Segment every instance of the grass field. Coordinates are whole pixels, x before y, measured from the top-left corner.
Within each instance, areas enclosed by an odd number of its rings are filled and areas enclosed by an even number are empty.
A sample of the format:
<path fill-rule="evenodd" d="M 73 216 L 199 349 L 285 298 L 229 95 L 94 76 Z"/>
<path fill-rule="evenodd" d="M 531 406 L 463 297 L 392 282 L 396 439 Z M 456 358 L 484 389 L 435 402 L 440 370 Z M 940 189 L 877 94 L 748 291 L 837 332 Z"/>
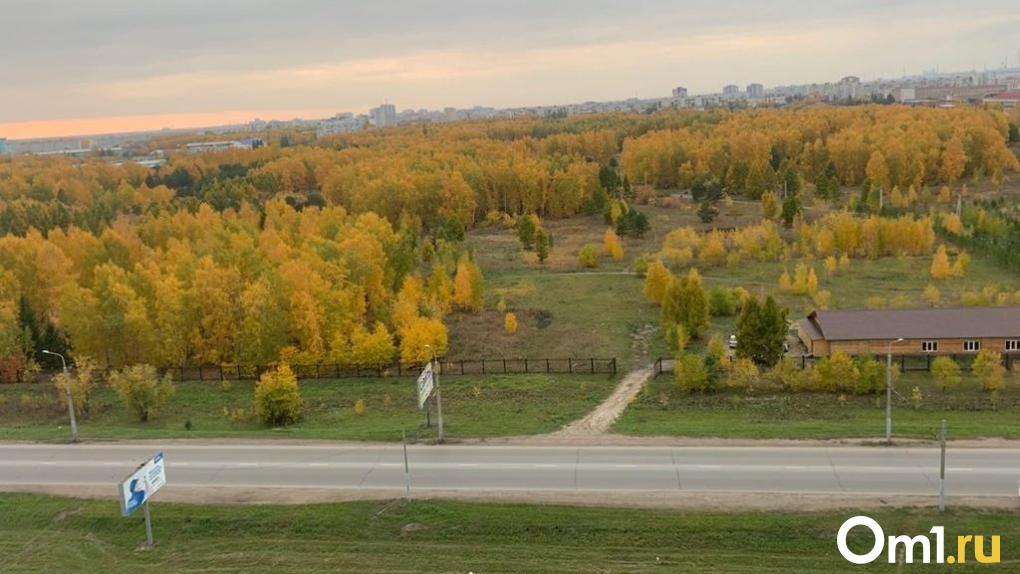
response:
<path fill-rule="evenodd" d="M 136 572 L 143 569 L 170 572 L 314 573 L 319 572 L 665 572 L 736 573 L 895 572 L 893 564 L 854 566 L 844 561 L 836 550 L 835 533 L 852 512 L 804 513 L 714 513 L 441 502 L 390 503 L 366 502 L 287 506 L 200 506 L 154 502 L 152 511 L 157 548 L 149 553 L 135 550 L 145 538 L 141 517 L 121 518 L 116 502 L 0 494 L 0 571 L 11 573 L 44 572 Z M 883 510 L 866 513 L 881 523 L 887 534 L 921 534 L 936 524 L 944 525 L 950 542 L 959 533 L 1002 536 L 1001 565 L 956 565 L 952 571 L 1015 572 L 1020 554 L 1020 516 L 1016 512 L 952 510 L 942 515 L 929 510 Z M 906 567 L 909 572 L 941 572 L 945 568 L 915 564 Z M 864 552 L 869 541 L 862 535 L 850 538 L 853 550 Z"/>
<path fill-rule="evenodd" d="M 725 391 L 704 395 L 688 395 L 679 390 L 672 375 L 665 374 L 651 381 L 618 421 L 613 431 L 625 434 L 702 437 L 812 439 L 845 438 L 884 438 L 885 418 L 884 396 L 779 393 L 748 396 Z M 964 387 L 942 396 L 932 385 L 930 377 L 924 373 L 908 373 L 897 382 L 894 400 L 894 438 L 937 438 L 942 418 L 948 421 L 950 439 L 996 437 L 1020 439 L 1020 385 L 1013 379 L 994 403 L 990 395 L 980 391 L 974 381 L 966 381 Z M 915 408 L 910 392 L 916 385 L 922 392 L 922 402 Z"/>
<path fill-rule="evenodd" d="M 110 388 L 100 386 L 95 394 L 89 417 L 79 421 L 81 437 L 88 439 L 235 437 L 265 438 L 270 437 L 375 440 L 400 440 L 402 428 L 413 439 L 433 438 L 435 428 L 422 428 L 424 414 L 416 410 L 415 381 L 408 378 L 302 381 L 301 388 L 306 414 L 301 422 L 288 428 L 271 429 L 252 418 L 253 382 L 234 382 L 226 386 L 211 382 L 178 384 L 175 398 L 149 422 L 140 423 L 127 414 Z M 445 377 L 442 382 L 446 434 L 450 439 L 548 433 L 586 413 L 607 396 L 615 382 L 606 376 L 558 375 L 477 376 Z M 52 385 L 45 384 L 0 385 L 0 440 L 64 440 L 68 436 L 66 412 L 59 407 Z M 354 406 L 357 400 L 365 401 L 365 413 L 357 415 Z M 232 417 L 224 415 L 224 409 L 243 412 Z M 191 430 L 186 429 L 186 421 L 191 421 Z"/>

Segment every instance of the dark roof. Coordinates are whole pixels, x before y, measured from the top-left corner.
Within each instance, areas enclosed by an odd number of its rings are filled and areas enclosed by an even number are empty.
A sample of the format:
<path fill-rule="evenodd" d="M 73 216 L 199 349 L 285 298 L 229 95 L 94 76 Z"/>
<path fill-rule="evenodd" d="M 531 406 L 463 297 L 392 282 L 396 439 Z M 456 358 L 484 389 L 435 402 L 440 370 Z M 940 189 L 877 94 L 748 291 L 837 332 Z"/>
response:
<path fill-rule="evenodd" d="M 800 323 L 813 337 L 817 333 L 826 340 L 878 340 L 952 338 L 1020 338 L 1020 307 L 965 308 L 874 310 L 840 311 L 814 311 Z"/>

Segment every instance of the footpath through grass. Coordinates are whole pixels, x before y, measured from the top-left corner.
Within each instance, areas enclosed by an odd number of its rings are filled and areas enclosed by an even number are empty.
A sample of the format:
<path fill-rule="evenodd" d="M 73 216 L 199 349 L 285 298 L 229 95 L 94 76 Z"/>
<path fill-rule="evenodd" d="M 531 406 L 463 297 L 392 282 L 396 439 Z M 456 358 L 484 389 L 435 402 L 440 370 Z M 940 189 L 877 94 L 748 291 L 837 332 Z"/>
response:
<path fill-rule="evenodd" d="M 219 437 L 252 438 L 270 437 L 398 441 L 404 428 L 412 440 L 433 438 L 436 427 L 422 428 L 426 414 L 417 410 L 414 378 L 307 381 L 300 382 L 305 407 L 303 420 L 291 427 L 273 429 L 261 423 L 252 414 L 254 382 L 193 382 L 177 384 L 175 398 L 147 423 L 138 422 L 124 408 L 110 387 L 99 387 L 93 398 L 89 416 L 78 419 L 82 439 L 207 438 Z M 551 432 L 589 412 L 609 394 L 616 381 L 606 376 L 566 375 L 520 375 L 476 377 L 446 377 L 441 381 L 446 435 L 450 439 L 534 434 Z M 60 408 L 54 386 L 47 384 L 0 385 L 0 440 L 65 440 L 68 435 L 66 409 Z M 354 405 L 360 400 L 364 402 L 364 412 L 359 415 Z"/>
<path fill-rule="evenodd" d="M 152 511 L 157 549 L 147 552 L 135 550 L 145 538 L 141 517 L 121 518 L 115 501 L 80 500 L 29 495 L 0 495 L 0 570 L 6 573 L 39 572 L 242 572 L 249 573 L 386 572 L 643 572 L 754 573 L 895 572 L 895 565 L 852 566 L 838 555 L 834 538 L 841 523 L 856 512 L 794 513 L 714 513 L 443 502 L 364 502 L 285 506 L 203 506 L 154 502 Z M 956 533 L 1001 535 L 1001 565 L 956 565 L 952 571 L 1015 572 L 1020 554 L 1020 516 L 1016 512 L 952 510 L 946 513 L 903 509 L 868 512 L 890 534 L 923 534 L 936 524 L 946 526 L 947 540 L 955 540 Z M 870 542 L 859 528 L 851 539 L 851 547 L 863 553 Z M 916 564 L 906 566 L 911 573 L 941 572 L 946 568 Z"/>
<path fill-rule="evenodd" d="M 792 393 L 787 392 L 748 394 L 722 390 L 713 394 L 688 394 L 680 390 L 670 373 L 653 379 L 625 412 L 614 427 L 613 431 L 630 435 L 785 439 L 884 438 L 885 410 L 884 396 L 857 396 L 848 394 Z M 948 421 L 950 439 L 993 438 L 1020 439 L 1020 387 L 1012 379 L 997 399 L 981 391 L 974 380 L 966 380 L 963 387 L 943 395 L 933 387 L 930 376 L 925 373 L 907 373 L 895 384 L 893 423 L 894 437 L 905 438 L 936 439 L 943 419 Z M 921 391 L 921 400 L 915 403 L 911 393 L 915 386 Z"/>

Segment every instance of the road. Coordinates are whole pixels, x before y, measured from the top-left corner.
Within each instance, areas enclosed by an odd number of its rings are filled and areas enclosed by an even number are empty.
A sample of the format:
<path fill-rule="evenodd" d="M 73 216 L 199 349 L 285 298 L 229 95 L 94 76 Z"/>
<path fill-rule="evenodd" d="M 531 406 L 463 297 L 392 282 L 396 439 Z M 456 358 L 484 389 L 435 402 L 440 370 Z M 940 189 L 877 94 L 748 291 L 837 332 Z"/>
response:
<path fill-rule="evenodd" d="M 938 448 L 816 447 L 583 447 L 553 446 L 415 445 L 408 448 L 413 489 L 502 492 L 543 491 L 585 493 L 616 492 L 759 493 L 902 496 L 935 494 L 938 490 L 939 456 Z M 368 444 L 190 443 L 173 442 L 165 447 L 169 484 L 178 487 L 276 488 L 357 490 L 366 489 L 403 491 L 405 479 L 401 445 Z M 158 443 L 76 444 L 72 445 L 0 444 L 0 488 L 29 485 L 111 487 L 159 448 Z M 952 496 L 1017 497 L 1020 478 L 1020 449 L 950 449 L 948 457 L 948 489 Z"/>

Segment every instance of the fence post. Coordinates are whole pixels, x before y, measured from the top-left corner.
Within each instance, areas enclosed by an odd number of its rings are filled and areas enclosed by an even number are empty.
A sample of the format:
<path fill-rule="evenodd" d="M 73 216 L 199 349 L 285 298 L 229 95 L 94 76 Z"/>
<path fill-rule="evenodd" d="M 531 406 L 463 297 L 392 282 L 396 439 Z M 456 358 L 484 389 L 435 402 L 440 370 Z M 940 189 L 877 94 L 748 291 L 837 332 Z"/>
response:
<path fill-rule="evenodd" d="M 465 374 L 464 364 L 464 360 L 460 360 L 460 374 L 463 375 Z"/>
<path fill-rule="evenodd" d="M 321 378 L 320 371 L 320 364 L 316 362 L 315 369 L 316 379 L 320 379 Z"/>
<path fill-rule="evenodd" d="M 595 367 L 594 358 L 590 358 L 591 373 L 594 374 L 595 372 Z"/>
<path fill-rule="evenodd" d="M 550 372 L 550 361 L 551 360 L 547 359 L 545 361 L 546 370 L 546 374 L 549 374 Z"/>
<path fill-rule="evenodd" d="M 900 356 L 901 362 L 901 373 L 906 373 L 905 362 L 906 355 L 902 355 Z"/>
<path fill-rule="evenodd" d="M 528 360 L 526 357 L 524 360 L 525 372 L 525 374 L 528 374 L 529 372 Z"/>
<path fill-rule="evenodd" d="M 611 374 L 615 375 L 617 372 L 616 358 L 615 357 L 612 359 L 611 368 Z"/>
<path fill-rule="evenodd" d="M 502 359 L 503 373 L 503 374 L 507 374 L 506 358 Z"/>
<path fill-rule="evenodd" d="M 255 367 L 255 379 L 256 381 L 260 379 L 261 373 L 261 365 L 256 364 Z"/>
<path fill-rule="evenodd" d="M 200 382 L 204 382 L 204 380 L 203 369 L 201 365 L 199 365 L 198 370 L 199 376 L 199 380 Z"/>
<path fill-rule="evenodd" d="M 568 371 L 571 375 L 573 373 L 572 364 L 572 359 L 568 358 Z"/>

